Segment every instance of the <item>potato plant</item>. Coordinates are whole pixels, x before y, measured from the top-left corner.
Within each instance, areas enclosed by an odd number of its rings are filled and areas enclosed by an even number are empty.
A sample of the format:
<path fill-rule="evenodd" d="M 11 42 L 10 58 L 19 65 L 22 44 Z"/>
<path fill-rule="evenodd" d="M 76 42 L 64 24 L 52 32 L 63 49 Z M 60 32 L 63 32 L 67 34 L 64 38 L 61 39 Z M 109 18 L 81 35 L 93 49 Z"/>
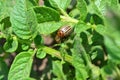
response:
<path fill-rule="evenodd" d="M 0 80 L 120 80 L 120 24 L 119 26 L 120 20 L 120 7 L 119 0 L 0 0 Z M 70 26 L 66 28 L 64 26 Z"/>

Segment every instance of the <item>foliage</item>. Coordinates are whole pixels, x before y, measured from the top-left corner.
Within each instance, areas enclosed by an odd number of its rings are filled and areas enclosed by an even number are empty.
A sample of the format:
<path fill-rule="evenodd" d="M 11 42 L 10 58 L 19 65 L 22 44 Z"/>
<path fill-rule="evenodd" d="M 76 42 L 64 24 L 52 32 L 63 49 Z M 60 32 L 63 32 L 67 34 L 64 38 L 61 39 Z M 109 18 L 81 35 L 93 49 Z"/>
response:
<path fill-rule="evenodd" d="M 45 0 L 43 5 L 40 4 L 39 0 L 0 0 L 0 80 L 119 80 L 120 78 L 120 28 L 119 24 L 120 20 L 120 5 L 118 0 Z M 73 29 L 72 33 L 67 36 L 60 38 L 60 42 L 56 42 L 55 39 L 56 35 L 58 36 L 57 32 L 61 27 L 68 25 Z M 46 59 L 48 60 L 46 65 L 39 75 L 39 69 L 35 70 L 35 66 L 38 66 L 37 63 L 42 64 L 42 61 Z M 45 36 L 50 36 L 54 41 L 46 46 Z M 9 57 L 16 54 L 12 63 L 8 63 L 6 62 L 9 58 L 12 62 L 12 58 Z M 46 41 L 49 42 L 49 39 Z"/>

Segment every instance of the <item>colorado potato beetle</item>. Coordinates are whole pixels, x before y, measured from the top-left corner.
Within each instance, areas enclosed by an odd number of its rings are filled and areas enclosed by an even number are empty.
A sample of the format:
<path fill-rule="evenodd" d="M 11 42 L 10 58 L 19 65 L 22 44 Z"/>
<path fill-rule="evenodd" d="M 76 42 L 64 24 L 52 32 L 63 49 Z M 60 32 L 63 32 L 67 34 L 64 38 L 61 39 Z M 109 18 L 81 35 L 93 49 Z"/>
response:
<path fill-rule="evenodd" d="M 72 33 L 73 28 L 70 26 L 64 26 L 60 28 L 57 33 L 55 40 L 58 42 L 60 41 L 60 39 L 65 37 L 69 35 L 70 35 L 71 31 Z"/>

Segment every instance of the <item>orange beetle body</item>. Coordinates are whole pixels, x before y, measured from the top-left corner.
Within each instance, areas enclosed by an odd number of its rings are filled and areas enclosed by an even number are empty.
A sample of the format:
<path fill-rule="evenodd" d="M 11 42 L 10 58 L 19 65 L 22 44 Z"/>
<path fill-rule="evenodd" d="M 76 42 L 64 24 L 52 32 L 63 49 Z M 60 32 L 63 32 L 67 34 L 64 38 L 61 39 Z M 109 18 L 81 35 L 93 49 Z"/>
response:
<path fill-rule="evenodd" d="M 72 27 L 68 26 L 64 26 L 58 30 L 57 35 L 61 38 L 68 36 L 72 31 Z"/>
<path fill-rule="evenodd" d="M 64 26 L 62 27 L 58 30 L 56 37 L 55 36 L 55 40 L 58 42 L 60 42 L 60 39 L 65 37 L 69 35 L 70 35 L 71 31 L 72 33 L 73 28 L 69 26 Z"/>

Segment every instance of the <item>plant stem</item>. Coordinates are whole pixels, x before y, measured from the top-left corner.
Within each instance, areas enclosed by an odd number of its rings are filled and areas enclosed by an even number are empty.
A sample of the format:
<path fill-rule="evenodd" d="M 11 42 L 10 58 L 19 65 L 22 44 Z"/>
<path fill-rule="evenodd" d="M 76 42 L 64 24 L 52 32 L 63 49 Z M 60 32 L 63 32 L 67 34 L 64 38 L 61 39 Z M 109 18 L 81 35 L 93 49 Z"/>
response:
<path fill-rule="evenodd" d="M 63 15 L 67 17 L 69 17 L 69 16 L 64 10 L 60 8 L 60 10 Z"/>
<path fill-rule="evenodd" d="M 36 47 L 34 50 L 33 57 L 37 51 Z"/>
<path fill-rule="evenodd" d="M 44 50 L 45 52 L 53 57 L 58 57 L 56 58 L 62 59 L 61 53 L 58 51 L 49 47 L 46 47 L 46 46 L 42 48 L 43 52 Z M 65 53 L 64 60 L 72 64 L 72 57 L 66 54 Z"/>
<path fill-rule="evenodd" d="M 60 8 L 60 10 L 63 15 L 64 16 L 60 16 L 61 19 L 65 21 L 76 23 L 80 22 L 76 19 L 71 18 L 64 10 Z"/>
<path fill-rule="evenodd" d="M 60 18 L 64 21 L 75 23 L 76 23 L 80 22 L 76 19 L 74 19 L 68 16 L 60 16 Z"/>

